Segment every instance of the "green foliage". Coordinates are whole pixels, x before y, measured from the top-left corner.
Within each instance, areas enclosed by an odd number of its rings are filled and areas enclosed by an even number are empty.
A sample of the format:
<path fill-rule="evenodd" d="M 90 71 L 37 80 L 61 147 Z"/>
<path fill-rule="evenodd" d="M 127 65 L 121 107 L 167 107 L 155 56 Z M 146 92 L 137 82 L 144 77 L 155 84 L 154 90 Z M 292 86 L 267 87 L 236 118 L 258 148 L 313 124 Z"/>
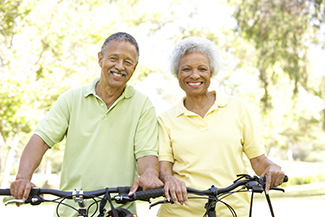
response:
<path fill-rule="evenodd" d="M 321 25 L 324 25 L 325 5 L 324 1 L 301 1 L 297 0 L 293 1 L 289 0 L 279 1 L 275 0 L 267 1 L 266 0 L 234 1 L 228 1 L 237 6 L 234 15 L 238 24 L 236 31 L 248 40 L 253 43 L 258 53 L 258 58 L 256 65 L 260 73 L 259 77 L 264 89 L 264 95 L 261 100 L 264 105 L 265 111 L 270 107 L 271 95 L 268 90 L 270 86 L 277 83 L 276 74 L 281 72 L 273 70 L 276 63 L 284 73 L 286 73 L 293 82 L 293 93 L 297 94 L 299 85 L 309 90 L 308 81 L 308 63 L 307 59 L 308 47 L 312 43 L 322 43 L 317 38 L 320 33 L 319 29 Z"/>
<path fill-rule="evenodd" d="M 290 178 L 287 184 L 288 185 L 302 185 L 316 183 L 321 182 L 325 182 L 325 175 L 319 174 L 320 175 L 312 176 L 313 175 L 306 176 L 294 177 Z M 285 188 L 285 185 L 284 186 Z"/>
<path fill-rule="evenodd" d="M 2 137 L 6 142 L 6 138 L 7 138 L 16 134 L 20 132 L 29 133 L 31 129 L 28 123 L 28 109 L 26 106 L 26 102 L 28 106 L 28 97 L 24 94 L 25 90 L 25 84 L 20 82 L 9 79 L 2 79 L 0 85 L 1 86 L 0 93 L 0 115 L 1 119 L 0 126 L 0 132 Z"/>
<path fill-rule="evenodd" d="M 182 38 L 193 36 L 205 37 L 216 43 L 219 48 L 224 64 L 222 71 L 214 78 L 217 85 L 212 87 L 246 99 L 260 117 L 263 135 L 265 139 L 268 153 L 275 153 L 282 158 L 287 158 L 287 151 L 292 149 L 292 158 L 311 161 L 321 161 L 325 138 L 321 129 L 321 120 L 325 130 L 325 110 L 320 114 L 318 109 L 309 109 L 307 105 L 318 105 L 320 98 L 325 99 L 325 77 L 312 75 L 307 58 L 307 53 L 312 43 L 320 45 L 322 43 L 319 30 L 324 24 L 324 1 L 285 1 L 230 0 L 236 21 L 235 25 L 229 24 L 219 25 L 226 17 L 217 16 L 220 5 L 212 0 L 195 1 L 191 0 L 180 1 L 176 0 L 162 1 L 138 0 L 84 0 L 80 1 L 70 0 L 14 0 L 8 1 L 0 0 L 0 122 L 1 137 L 5 140 L 11 140 L 19 131 L 20 144 L 16 157 L 18 159 L 23 148 L 38 121 L 50 108 L 61 93 L 72 87 L 76 87 L 88 82 L 99 75 L 99 69 L 97 61 L 97 53 L 106 37 L 115 31 L 126 31 L 135 36 L 140 44 L 140 62 L 130 84 L 140 84 L 148 79 L 156 91 L 157 98 L 164 100 L 161 104 L 177 102 L 176 92 L 179 88 L 173 76 L 167 76 L 167 58 L 174 44 Z M 44 160 L 55 161 L 52 165 L 53 172 L 59 172 L 61 155 L 64 148 L 64 141 L 48 152 Z M 0 141 L 0 151 L 2 162 L 6 154 L 7 148 Z M 304 90 L 308 91 L 309 96 L 303 97 Z M 154 82 L 153 78 L 166 79 Z M 308 102 L 312 97 L 317 103 Z M 145 61 L 151 55 L 156 58 Z M 156 73 L 160 76 L 149 76 Z M 223 9 L 231 8 L 223 5 Z"/>

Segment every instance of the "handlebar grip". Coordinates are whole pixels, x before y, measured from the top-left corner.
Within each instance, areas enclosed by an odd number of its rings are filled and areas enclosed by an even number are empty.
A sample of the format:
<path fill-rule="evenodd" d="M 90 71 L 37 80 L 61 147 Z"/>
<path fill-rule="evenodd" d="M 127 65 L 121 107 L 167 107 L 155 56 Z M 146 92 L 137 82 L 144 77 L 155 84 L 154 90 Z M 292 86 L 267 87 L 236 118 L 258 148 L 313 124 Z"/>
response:
<path fill-rule="evenodd" d="M 0 189 L 0 195 L 3 196 L 11 196 L 10 189 L 8 188 L 6 189 Z"/>
<path fill-rule="evenodd" d="M 166 195 L 164 193 L 164 189 L 162 188 L 158 188 L 160 189 L 154 189 L 143 191 L 138 191 L 134 193 L 133 198 L 136 200 L 149 200 L 150 198 L 154 198 Z"/>
<path fill-rule="evenodd" d="M 289 178 L 288 177 L 286 174 L 283 180 L 283 182 L 287 182 Z M 266 177 L 261 177 L 262 181 L 265 182 L 266 182 Z"/>
<path fill-rule="evenodd" d="M 287 175 L 285 175 L 283 182 L 288 182 L 288 178 L 289 179 Z"/>

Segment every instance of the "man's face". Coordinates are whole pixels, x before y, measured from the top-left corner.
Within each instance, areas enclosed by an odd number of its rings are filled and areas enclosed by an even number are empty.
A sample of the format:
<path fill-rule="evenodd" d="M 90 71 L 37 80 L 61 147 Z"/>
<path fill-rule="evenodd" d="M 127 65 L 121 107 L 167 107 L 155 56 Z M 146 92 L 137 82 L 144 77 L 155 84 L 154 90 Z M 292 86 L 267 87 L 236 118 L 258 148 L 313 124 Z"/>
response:
<path fill-rule="evenodd" d="M 98 54 L 98 62 L 101 68 L 101 75 L 100 80 L 102 84 L 107 85 L 111 88 L 121 90 L 125 88 L 127 82 L 128 82 L 136 68 L 137 64 L 137 52 L 135 46 L 129 42 L 125 41 L 111 40 L 106 47 L 103 55 L 100 51 Z"/>

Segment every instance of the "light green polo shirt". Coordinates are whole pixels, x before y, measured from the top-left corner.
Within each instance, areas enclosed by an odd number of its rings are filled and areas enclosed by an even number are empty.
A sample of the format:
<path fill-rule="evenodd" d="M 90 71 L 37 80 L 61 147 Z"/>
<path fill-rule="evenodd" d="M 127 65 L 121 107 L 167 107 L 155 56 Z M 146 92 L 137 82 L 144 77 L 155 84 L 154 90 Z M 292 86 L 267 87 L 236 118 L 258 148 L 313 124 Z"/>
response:
<path fill-rule="evenodd" d="M 247 173 L 243 160 L 243 154 L 245 153 L 249 159 L 262 155 L 264 152 L 263 142 L 259 130 L 251 113 L 246 105 L 241 99 L 213 92 L 216 96 L 216 100 L 214 104 L 203 118 L 196 114 L 186 109 L 182 100 L 178 105 L 163 113 L 159 118 L 159 161 L 168 161 L 173 163 L 173 175 L 177 178 L 185 182 L 186 186 L 202 190 L 207 189 L 214 185 L 217 187 L 225 187 L 233 183 L 237 174 Z M 180 217 L 184 216 L 191 217 L 203 216 L 204 212 L 204 205 L 208 200 L 199 200 L 191 199 L 188 206 L 164 204 L 160 208 L 158 217 L 170 216 Z M 248 201 L 248 196 L 243 193 L 231 195 L 226 201 L 235 208 L 238 216 L 247 216 L 249 206 Z M 230 216 L 231 214 L 227 208 L 220 203 L 217 209 L 217 216 Z"/>
<path fill-rule="evenodd" d="M 95 79 L 91 84 L 69 90 L 60 96 L 51 109 L 40 122 L 35 132 L 39 136 L 51 147 L 62 140 L 66 135 L 66 141 L 64 157 L 62 165 L 60 188 L 64 190 L 82 189 L 85 191 L 95 190 L 107 187 L 127 186 L 131 186 L 137 175 L 136 159 L 148 155 L 157 155 L 158 148 L 157 144 L 158 126 L 155 110 L 149 98 L 137 91 L 131 86 L 127 85 L 123 93 L 108 110 L 105 104 L 95 93 L 95 86 L 99 79 Z"/>

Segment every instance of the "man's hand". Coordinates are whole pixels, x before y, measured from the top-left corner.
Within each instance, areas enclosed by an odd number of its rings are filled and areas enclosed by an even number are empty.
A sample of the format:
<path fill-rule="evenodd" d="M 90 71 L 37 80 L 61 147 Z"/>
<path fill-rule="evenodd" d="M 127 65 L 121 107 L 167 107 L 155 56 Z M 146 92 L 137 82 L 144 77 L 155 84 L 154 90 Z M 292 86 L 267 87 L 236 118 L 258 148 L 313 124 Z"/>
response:
<path fill-rule="evenodd" d="M 13 182 L 12 182 L 10 187 L 10 191 L 12 195 L 15 199 L 21 199 L 25 201 L 26 201 L 32 188 L 37 186 L 34 184 L 27 179 L 18 179 Z M 15 204 L 19 207 L 21 205 L 18 203 Z"/>
<path fill-rule="evenodd" d="M 158 175 L 155 170 L 154 172 L 152 169 L 148 168 L 145 172 L 144 174 L 143 174 L 133 182 L 132 186 L 129 193 L 129 196 L 132 196 L 136 191 L 140 186 L 143 190 L 145 190 L 154 189 L 163 187 L 163 183 L 158 177 Z"/>
<path fill-rule="evenodd" d="M 145 190 L 159 188 L 163 187 L 163 183 L 159 178 L 159 164 L 158 160 L 156 156 L 146 156 L 138 159 L 138 171 L 140 175 L 140 177 L 136 179 L 133 183 L 128 196 L 132 196 L 140 186 L 143 190 Z"/>

